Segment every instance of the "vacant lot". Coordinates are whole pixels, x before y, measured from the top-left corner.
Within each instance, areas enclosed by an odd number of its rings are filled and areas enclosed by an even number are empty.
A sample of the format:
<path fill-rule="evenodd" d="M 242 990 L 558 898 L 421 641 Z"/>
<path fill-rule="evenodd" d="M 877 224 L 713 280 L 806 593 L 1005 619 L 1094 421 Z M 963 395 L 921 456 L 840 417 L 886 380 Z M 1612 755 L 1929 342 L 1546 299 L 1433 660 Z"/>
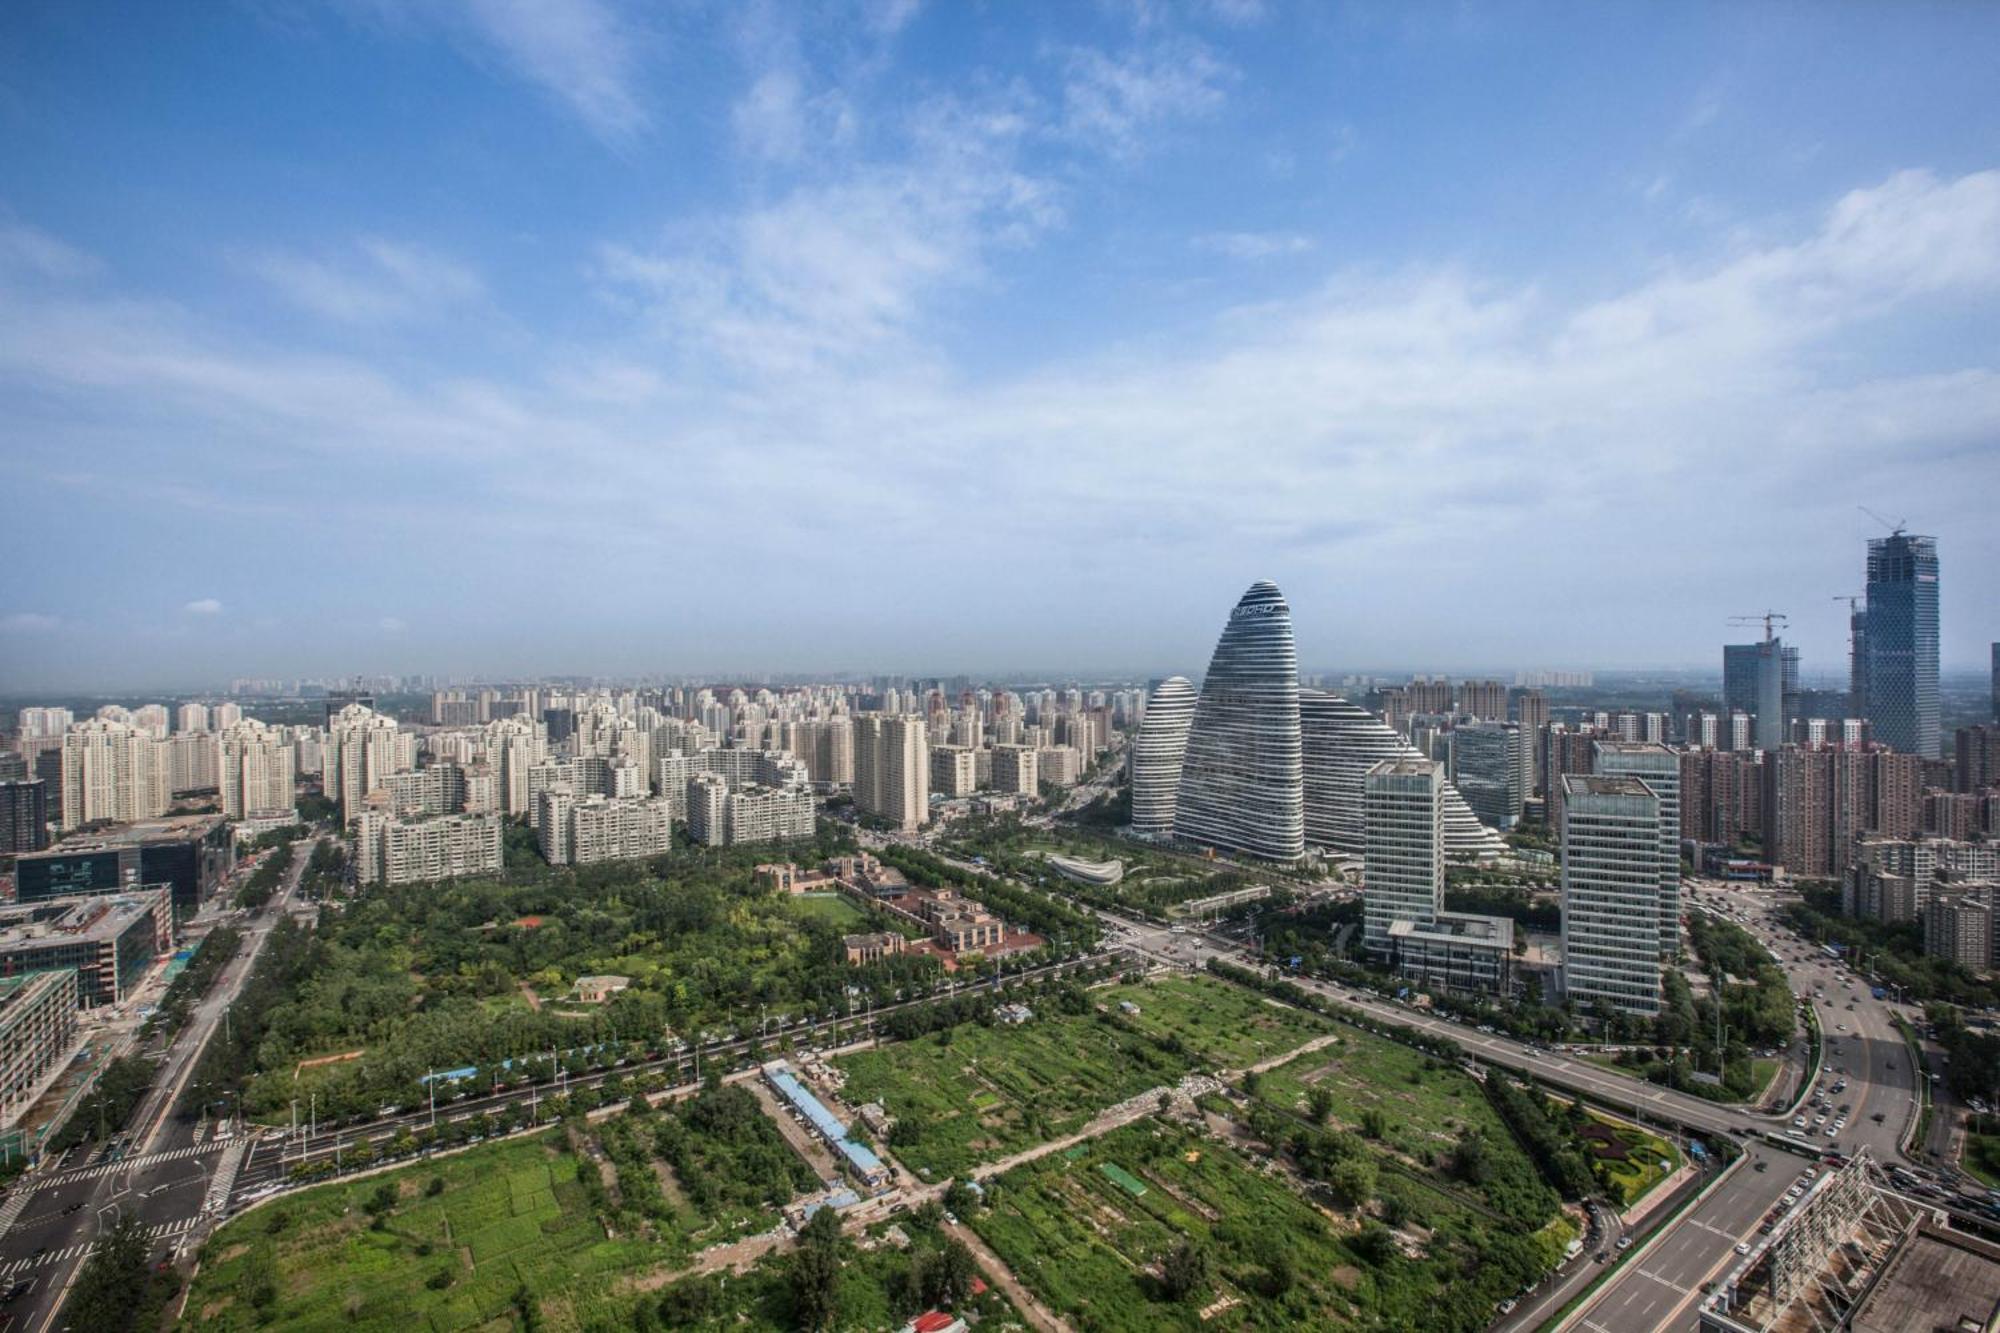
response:
<path fill-rule="evenodd" d="M 1098 1330 L 1364 1328 L 1473 1329 L 1490 1320 L 1494 1304 L 1548 1265 L 1562 1243 L 1560 1233 L 1530 1238 L 1488 1224 L 1433 1194 L 1392 1181 L 1382 1201 L 1360 1218 L 1334 1215 L 1310 1203 L 1283 1172 L 1261 1168 L 1212 1140 L 1149 1120 L 1072 1150 L 1008 1172 L 998 1179 L 992 1207 L 977 1210 L 972 1224 L 1023 1280 L 1078 1327 Z M 1175 1301 L 1163 1281 L 1163 1261 L 1186 1242 L 1209 1255 L 1209 1276 L 1190 1297 Z M 1393 1228 L 1377 1218 L 1382 1211 L 1396 1219 Z"/>
<path fill-rule="evenodd" d="M 1137 985 L 1122 985 L 1092 993 L 1096 1002 L 1117 1011 L 1134 1028 L 1171 1046 L 1177 1044 L 1195 1067 L 1211 1071 L 1242 1069 L 1287 1053 L 1336 1030 L 1334 1022 L 1297 1008 L 1276 1004 L 1247 989 L 1207 976 L 1166 978 Z M 1125 1004 L 1136 1006 L 1136 1014 L 1121 1008 Z"/>
<path fill-rule="evenodd" d="M 1263 1073 L 1256 1094 L 1282 1109 L 1304 1113 L 1315 1087 L 1331 1098 L 1328 1124 L 1359 1130 L 1373 1111 L 1380 1141 L 1415 1159 L 1450 1147 L 1468 1125 L 1495 1141 L 1511 1138 L 1477 1084 L 1460 1069 L 1426 1054 L 1345 1025 L 1337 1025 L 1341 1040 Z"/>

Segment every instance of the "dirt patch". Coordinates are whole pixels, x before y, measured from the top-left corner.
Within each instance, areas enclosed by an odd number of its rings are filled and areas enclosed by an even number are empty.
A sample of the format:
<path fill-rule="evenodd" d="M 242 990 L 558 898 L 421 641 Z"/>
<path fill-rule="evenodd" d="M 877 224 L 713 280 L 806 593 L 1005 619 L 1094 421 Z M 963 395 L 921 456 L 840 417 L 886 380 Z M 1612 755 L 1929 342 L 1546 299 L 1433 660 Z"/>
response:
<path fill-rule="evenodd" d="M 230 1246 L 209 1262 L 215 1265 L 226 1264 L 247 1253 L 251 1248 L 248 1244 L 240 1243 Z"/>
<path fill-rule="evenodd" d="M 233 1305 L 235 1297 L 230 1295 L 221 1298 L 202 1307 L 199 1317 L 203 1323 L 210 1322 Z"/>
<path fill-rule="evenodd" d="M 687 1199 L 671 1166 L 663 1161 L 656 1159 L 651 1163 L 666 1201 L 677 1209 L 686 1207 Z"/>
<path fill-rule="evenodd" d="M 1345 1291 L 1351 1292 L 1357 1289 L 1360 1284 L 1362 1275 L 1359 1269 L 1351 1265 L 1341 1265 L 1331 1270 L 1327 1275 L 1328 1280 Z"/>

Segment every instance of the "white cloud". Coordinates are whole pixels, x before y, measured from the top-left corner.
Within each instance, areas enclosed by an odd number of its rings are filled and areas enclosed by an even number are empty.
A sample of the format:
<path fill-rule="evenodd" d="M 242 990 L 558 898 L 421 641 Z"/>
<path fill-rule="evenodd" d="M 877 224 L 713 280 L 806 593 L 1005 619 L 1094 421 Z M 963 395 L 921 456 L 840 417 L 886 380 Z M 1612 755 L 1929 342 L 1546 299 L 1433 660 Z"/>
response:
<path fill-rule="evenodd" d="M 187 601 L 182 608 L 185 613 L 206 616 L 220 615 L 223 610 L 223 604 L 217 598 L 208 597 Z"/>
<path fill-rule="evenodd" d="M 268 252 L 246 258 L 245 267 L 297 306 L 338 322 L 373 325 L 434 316 L 484 298 L 485 284 L 473 270 L 440 254 L 379 238 L 363 238 L 356 243 L 357 257 L 340 263 L 283 252 Z"/>
<path fill-rule="evenodd" d="M 378 623 L 379 630 L 389 633 L 399 633 L 407 627 L 404 619 L 398 617 L 388 616 L 380 619 Z"/>
<path fill-rule="evenodd" d="M 28 633 L 51 630 L 60 626 L 61 620 L 56 616 L 35 612 L 15 612 L 0 618 L 0 626 L 10 631 Z"/>
<path fill-rule="evenodd" d="M 1062 53 L 1065 76 L 1061 130 L 1065 136 L 1120 156 L 1136 156 L 1150 146 L 1155 136 L 1173 121 L 1204 116 L 1217 110 L 1225 100 L 1224 86 L 1236 78 L 1236 71 L 1213 55 L 1204 45 L 1182 37 L 1151 42 L 1115 56 L 1094 48 L 1075 48 Z"/>
<path fill-rule="evenodd" d="M 0 270 L 11 268 L 28 270 L 48 278 L 71 279 L 93 275 L 102 269 L 96 258 L 38 229 L 22 224 L 0 222 Z"/>
<path fill-rule="evenodd" d="M 1280 256 L 1304 254 L 1315 246 L 1311 237 L 1295 232 L 1219 232 L 1197 237 L 1195 243 L 1198 248 L 1230 258 L 1242 260 L 1256 260 Z"/>
<path fill-rule="evenodd" d="M 495 58 L 566 107 L 600 138 L 621 144 L 650 127 L 650 117 L 638 93 L 640 59 L 650 45 L 650 35 L 628 24 L 614 7 L 603 0 L 348 0 L 348 8 L 402 30 L 431 28 L 442 32 L 476 61 Z"/>

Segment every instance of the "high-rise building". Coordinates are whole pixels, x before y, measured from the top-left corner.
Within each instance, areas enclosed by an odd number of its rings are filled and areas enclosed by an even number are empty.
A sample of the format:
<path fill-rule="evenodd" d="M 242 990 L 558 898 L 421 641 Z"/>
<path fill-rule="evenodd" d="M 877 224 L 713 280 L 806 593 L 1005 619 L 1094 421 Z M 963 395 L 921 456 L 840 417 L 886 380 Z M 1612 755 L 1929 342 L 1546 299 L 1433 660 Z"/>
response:
<path fill-rule="evenodd" d="M 582 865 L 660 855 L 672 848 L 672 822 L 667 800 L 655 797 L 616 799 L 593 795 L 578 799 L 569 788 L 559 786 L 540 793 L 535 824 L 538 844 L 543 855 L 551 864 Z"/>
<path fill-rule="evenodd" d="M 1975 975 L 1989 975 L 1995 966 L 1995 926 L 1993 888 L 1989 886 L 1976 891 L 1932 895 L 1923 914 L 1925 954 L 1950 959 Z"/>
<path fill-rule="evenodd" d="M 1936 759 L 1940 749 L 1939 644 L 1939 562 L 1935 538 L 1898 532 L 1888 537 L 1869 540 L 1867 553 L 1866 714 L 1876 740 L 1902 752 Z"/>
<path fill-rule="evenodd" d="M 1179 783 L 1188 736 L 1196 705 L 1196 694 L 1188 679 L 1175 675 L 1155 684 L 1148 692 L 1140 724 L 1128 752 L 1128 774 L 1131 785 L 1132 832 L 1149 837 L 1166 837 L 1172 835 Z"/>
<path fill-rule="evenodd" d="M 976 788 L 976 769 L 972 749 L 962 744 L 932 746 L 930 753 L 930 788 L 950 800 L 972 795 Z"/>
<path fill-rule="evenodd" d="M 1742 712 L 1754 718 L 1754 745 L 1768 750 L 1783 743 L 1790 718 L 1796 714 L 1799 691 L 1799 650 L 1774 637 L 1757 643 L 1724 645 L 1723 684 L 1723 705 L 1730 712 Z"/>
<path fill-rule="evenodd" d="M 48 808 L 46 796 L 47 784 L 38 777 L 0 782 L 0 854 L 38 851 L 48 845 Z"/>
<path fill-rule="evenodd" d="M 1658 890 L 1656 900 L 1660 956 L 1670 960 L 1679 953 L 1681 878 L 1680 839 L 1680 763 L 1677 754 L 1660 744 L 1599 742 L 1594 753 L 1594 771 L 1601 775 L 1632 775 L 1643 779 L 1656 800 L 1658 815 L 1657 833 L 1660 845 Z"/>
<path fill-rule="evenodd" d="M 991 786 L 996 793 L 1034 796 L 1039 792 L 1038 752 L 1035 748 L 1025 745 L 996 745 L 992 751 L 992 765 Z"/>
<path fill-rule="evenodd" d="M 1398 919 L 1429 924 L 1443 911 L 1444 860 L 1442 801 L 1444 779 L 1440 765 L 1424 758 L 1397 758 L 1371 766 L 1364 779 L 1366 841 L 1364 859 L 1364 947 L 1380 956 L 1390 952 L 1391 927 Z"/>
<path fill-rule="evenodd" d="M 1467 715 L 1486 721 L 1501 721 L 1507 718 L 1507 687 L 1498 680 L 1468 681 L 1459 684 L 1457 709 L 1460 714 Z"/>
<path fill-rule="evenodd" d="M 1501 722 L 1461 723 L 1448 734 L 1452 781 L 1480 821 L 1501 831 L 1510 828 L 1517 822 L 1524 799 L 1521 735 L 1517 724 Z"/>
<path fill-rule="evenodd" d="M 350 822 L 360 812 L 368 794 L 382 787 L 390 774 L 415 768 L 415 738 L 400 730 L 396 721 L 359 703 L 348 703 L 332 716 L 328 726 L 323 779 L 325 796 L 339 805 L 343 820 Z"/>
<path fill-rule="evenodd" d="M 1638 1015 L 1654 1015 L 1660 1009 L 1662 950 L 1659 896 L 1662 881 L 1661 800 L 1642 778 L 1633 775 L 1569 774 L 1562 779 L 1562 934 L 1566 996 L 1587 1011 L 1596 1005 Z"/>
<path fill-rule="evenodd" d="M 101 821 L 130 822 L 164 815 L 171 805 L 171 765 L 168 744 L 148 731 L 116 720 L 94 719 L 78 724 L 62 737 L 61 757 L 62 771 L 60 824 L 65 831 Z"/>
<path fill-rule="evenodd" d="M 1962 793 L 1977 792 L 1989 786 L 2000 786 L 2000 726 L 1971 726 L 1957 729 L 1954 740 L 1953 790 Z"/>
<path fill-rule="evenodd" d="M 1360 856 L 1365 849 L 1365 779 L 1369 769 L 1386 760 L 1426 757 L 1385 723 L 1346 698 L 1320 690 L 1300 689 L 1300 708 L 1306 837 L 1309 846 Z M 1446 853 L 1451 858 L 1491 858 L 1505 846 L 1497 832 L 1479 821 L 1456 788 L 1447 779 L 1442 788 L 1442 819 Z"/>
<path fill-rule="evenodd" d="M 1990 673 L 1991 703 L 1992 721 L 2000 725 L 2000 642 L 1993 642 L 1990 648 L 1991 664 Z"/>
<path fill-rule="evenodd" d="M 1279 861 L 1297 860 L 1304 852 L 1304 794 L 1296 653 L 1289 608 L 1276 584 L 1259 580 L 1238 601 L 1220 637 L 1201 688 L 1184 755 L 1175 812 L 1175 837 L 1200 846 Z"/>
<path fill-rule="evenodd" d="M 901 714 L 869 713 L 853 719 L 854 799 L 858 810 L 912 832 L 929 821 L 927 725 L 919 718 Z"/>
<path fill-rule="evenodd" d="M 193 733 L 204 732 L 209 729 L 209 707 L 201 702 L 185 702 L 178 706 L 176 720 L 176 732 Z"/>
<path fill-rule="evenodd" d="M 78 1041 L 77 1012 L 81 1002 L 76 968 L 60 968 L 0 979 L 0 1130 L 12 1129 L 69 1063 Z"/>
<path fill-rule="evenodd" d="M 358 809 L 353 819 L 356 875 L 361 883 L 397 884 L 440 880 L 498 871 L 503 866 L 502 821 L 494 815 L 445 815 L 405 821 L 378 811 Z"/>
<path fill-rule="evenodd" d="M 212 743 L 219 752 L 219 784 L 224 815 L 236 820 L 294 808 L 295 750 L 290 740 L 279 730 L 253 719 L 236 723 Z"/>
<path fill-rule="evenodd" d="M 1547 696 L 1540 689 L 1522 689 L 1515 695 L 1514 708 L 1527 758 L 1527 795 L 1540 796 L 1545 790 L 1542 768 L 1542 736 L 1551 719 Z"/>

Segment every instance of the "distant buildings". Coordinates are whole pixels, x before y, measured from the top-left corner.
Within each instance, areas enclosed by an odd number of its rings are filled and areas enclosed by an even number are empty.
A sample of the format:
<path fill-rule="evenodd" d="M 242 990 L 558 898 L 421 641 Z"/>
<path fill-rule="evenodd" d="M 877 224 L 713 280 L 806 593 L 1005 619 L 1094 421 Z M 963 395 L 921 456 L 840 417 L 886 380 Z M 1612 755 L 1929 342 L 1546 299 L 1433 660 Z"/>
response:
<path fill-rule="evenodd" d="M 1370 769 L 1386 760 L 1423 757 L 1414 746 L 1380 719 L 1339 695 L 1304 687 L 1299 692 L 1306 841 L 1308 845 L 1353 855 L 1361 855 L 1365 846 L 1364 780 Z M 1443 832 L 1447 856 L 1457 858 L 1482 858 L 1497 855 L 1504 845 L 1496 831 L 1480 822 L 1456 787 L 1447 779 L 1441 793 Z"/>
<path fill-rule="evenodd" d="M 1606 773 L 1562 777 L 1562 933 L 1565 996 L 1586 1009 L 1598 1005 L 1614 1011 L 1651 1017 L 1660 1010 L 1661 968 L 1670 951 L 1663 947 L 1660 898 L 1663 879 L 1662 801 L 1639 775 Z"/>
<path fill-rule="evenodd" d="M 219 752 L 218 775 L 223 812 L 230 818 L 240 820 L 259 815 L 295 809 L 295 754 L 293 742 L 282 733 L 254 719 L 235 723 L 213 743 Z"/>
<path fill-rule="evenodd" d="M 172 789 L 169 746 L 150 730 L 120 721 L 97 718 L 76 725 L 61 738 L 61 810 L 59 822 L 64 831 L 99 822 L 126 822 L 163 816 L 171 806 Z"/>
<path fill-rule="evenodd" d="M 337 803 L 344 821 L 350 822 L 362 811 L 368 794 L 385 786 L 390 775 L 416 768 L 415 736 L 401 730 L 396 721 L 360 703 L 347 703 L 329 718 L 325 751 L 323 783 L 326 796 Z"/>
<path fill-rule="evenodd" d="M 1937 759 L 1940 743 L 1939 648 L 1939 562 L 1935 538 L 1897 532 L 1867 542 L 1867 600 L 1865 616 L 1865 714 L 1878 741 L 1904 753 Z"/>
<path fill-rule="evenodd" d="M 1743 713 L 1754 719 L 1753 742 L 1758 748 L 1771 749 L 1785 742 L 1789 720 L 1796 715 L 1799 692 L 1799 650 L 1774 637 L 1757 643 L 1725 645 L 1723 665 L 1723 706 L 1727 713 Z"/>
<path fill-rule="evenodd" d="M 1480 822 L 1504 831 L 1517 823 L 1526 794 L 1524 779 L 1533 763 L 1525 759 L 1520 729 L 1515 724 L 1503 722 L 1463 722 L 1449 732 L 1452 781 Z"/>
<path fill-rule="evenodd" d="M 1445 845 L 1442 820 L 1444 781 L 1440 764 L 1425 759 L 1398 758 L 1375 765 L 1364 781 L 1367 839 L 1364 866 L 1364 948 L 1398 973 L 1426 984 L 1501 992 L 1509 987 L 1514 933 L 1511 919 L 1447 912 L 1443 908 Z"/>
<path fill-rule="evenodd" d="M 1176 838 L 1196 845 L 1280 862 L 1300 859 L 1305 849 L 1303 773 L 1296 654 L 1289 608 L 1275 584 L 1259 580 L 1240 598 L 1225 626 L 1204 679 L 1185 749 L 1174 817 Z"/>
<path fill-rule="evenodd" d="M 992 775 L 990 784 L 995 793 L 1033 796 L 1039 793 L 1038 754 L 1034 748 L 1023 745 L 996 745 L 992 751 Z"/>

